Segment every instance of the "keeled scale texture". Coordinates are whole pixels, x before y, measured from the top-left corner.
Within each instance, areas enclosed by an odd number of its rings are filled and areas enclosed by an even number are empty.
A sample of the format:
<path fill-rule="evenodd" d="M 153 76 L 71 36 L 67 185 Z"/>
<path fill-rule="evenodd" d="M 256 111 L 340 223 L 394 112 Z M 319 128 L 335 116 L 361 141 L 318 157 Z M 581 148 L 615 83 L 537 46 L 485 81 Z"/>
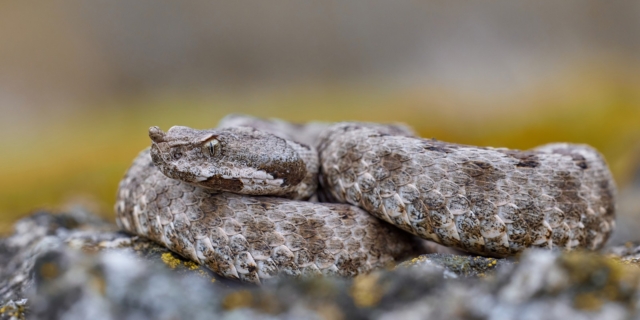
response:
<path fill-rule="evenodd" d="M 322 131 L 332 124 L 328 122 L 310 122 L 303 124 L 298 124 L 278 119 L 266 119 L 238 114 L 230 114 L 221 119 L 218 124 L 217 128 L 249 127 L 273 134 L 285 139 L 292 140 L 313 147 L 317 146 L 317 139 Z"/>
<path fill-rule="evenodd" d="M 326 122 L 310 122 L 302 124 L 294 123 L 278 119 L 265 119 L 245 115 L 231 114 L 221 119 L 218 124 L 218 128 L 251 127 L 261 131 L 270 133 L 282 138 L 295 141 L 310 146 L 314 148 L 318 145 L 320 134 L 333 124 Z M 359 122 L 359 125 L 371 128 L 383 133 L 394 135 L 411 136 L 416 136 L 416 133 L 408 126 L 400 123 L 386 124 Z"/>
<path fill-rule="evenodd" d="M 205 265 L 223 276 L 257 283 L 281 273 L 292 275 L 309 274 L 332 274 L 350 276 L 369 271 L 393 262 L 395 258 L 409 254 L 412 250 L 412 241 L 409 236 L 393 227 L 389 226 L 356 207 L 340 204 L 321 204 L 268 197 L 253 197 L 224 193 L 216 194 L 164 176 L 152 163 L 149 151 L 145 150 L 138 156 L 120 184 L 116 204 L 117 222 L 120 227 L 128 231 L 151 239 L 186 257 Z"/>
<path fill-rule="evenodd" d="M 551 247 L 597 249 L 603 245 L 614 227 L 614 202 L 615 186 L 606 164 L 597 151 L 585 145 L 552 144 L 526 152 L 504 149 L 482 148 L 451 144 L 432 140 L 386 135 L 353 123 L 336 124 L 325 131 L 320 139 L 321 183 L 336 201 L 357 205 L 372 214 L 409 232 L 445 245 L 484 255 L 503 256 L 515 254 L 529 247 Z"/>

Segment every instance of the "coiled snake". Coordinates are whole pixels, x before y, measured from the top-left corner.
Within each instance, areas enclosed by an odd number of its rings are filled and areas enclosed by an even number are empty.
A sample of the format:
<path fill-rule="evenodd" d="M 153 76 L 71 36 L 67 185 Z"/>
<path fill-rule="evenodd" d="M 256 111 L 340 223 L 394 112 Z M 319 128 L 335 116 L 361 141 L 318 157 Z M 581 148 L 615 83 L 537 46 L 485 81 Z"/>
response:
<path fill-rule="evenodd" d="M 404 127 L 357 123 L 294 125 L 280 121 L 231 116 L 224 119 L 218 129 L 207 130 L 173 127 L 166 133 L 156 127 L 150 128 L 151 148 L 140 153 L 120 184 L 116 201 L 117 224 L 125 230 L 154 240 L 183 256 L 205 265 L 223 276 L 258 283 L 281 273 L 290 275 L 321 274 L 354 275 L 390 264 L 415 252 L 415 239 L 411 234 L 472 253 L 500 257 L 514 255 L 529 247 L 597 250 L 603 245 L 614 227 L 614 205 L 615 185 L 604 159 L 595 149 L 584 145 L 550 144 L 528 151 L 474 147 L 418 138 Z M 326 203 L 302 201 L 315 195 L 318 180 L 321 186 L 317 197 Z"/>

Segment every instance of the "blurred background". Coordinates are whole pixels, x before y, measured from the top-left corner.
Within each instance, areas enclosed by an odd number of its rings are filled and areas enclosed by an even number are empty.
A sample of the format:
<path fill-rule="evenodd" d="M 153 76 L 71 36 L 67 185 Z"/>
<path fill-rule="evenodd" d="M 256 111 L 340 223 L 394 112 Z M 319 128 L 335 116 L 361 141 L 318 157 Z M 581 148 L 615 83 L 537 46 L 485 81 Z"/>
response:
<path fill-rule="evenodd" d="M 39 208 L 62 208 L 71 203 L 89 203 L 106 218 L 111 220 L 117 185 L 136 153 L 148 145 L 147 127 L 185 125 L 200 128 L 214 127 L 219 119 L 230 112 L 300 121 L 319 120 L 399 121 L 409 123 L 423 136 L 458 143 L 527 149 L 546 142 L 563 141 L 592 144 L 604 154 L 612 169 L 621 193 L 620 216 L 631 217 L 640 210 L 640 2 L 621 0 L 512 0 L 457 2 L 440 0 L 348 1 L 237 0 L 233 1 L 102 0 L 42 1 L 0 1 L 0 232 L 7 232 L 15 219 Z"/>

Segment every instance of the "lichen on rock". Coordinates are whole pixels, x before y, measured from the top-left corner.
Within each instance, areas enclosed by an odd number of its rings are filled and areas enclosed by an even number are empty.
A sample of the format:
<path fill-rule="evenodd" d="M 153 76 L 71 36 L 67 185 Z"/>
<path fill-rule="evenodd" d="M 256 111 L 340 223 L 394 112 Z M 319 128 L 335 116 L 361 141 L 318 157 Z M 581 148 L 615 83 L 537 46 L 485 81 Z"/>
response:
<path fill-rule="evenodd" d="M 117 231 L 115 227 L 98 219 L 85 210 L 63 214 L 37 213 L 17 222 L 14 235 L 0 240 L 0 319 L 212 319 L 426 319 L 627 319 L 638 315 L 640 291 L 640 270 L 636 264 L 638 250 L 633 246 L 611 249 L 605 254 L 586 252 L 563 253 L 538 250 L 526 250 L 519 258 L 511 260 L 444 254 L 424 255 L 405 262 L 390 270 L 380 270 L 351 279 L 330 277 L 280 278 L 258 287 L 218 278 L 210 271 L 151 242 Z"/>

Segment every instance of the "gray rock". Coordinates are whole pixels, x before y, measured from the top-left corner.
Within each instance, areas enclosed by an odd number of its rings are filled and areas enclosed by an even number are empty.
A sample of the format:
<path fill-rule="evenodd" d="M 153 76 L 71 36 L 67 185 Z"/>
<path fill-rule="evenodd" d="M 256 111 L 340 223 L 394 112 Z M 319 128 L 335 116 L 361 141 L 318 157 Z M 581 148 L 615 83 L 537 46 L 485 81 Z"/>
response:
<path fill-rule="evenodd" d="M 617 197 L 616 220 L 616 227 L 608 243 L 611 246 L 618 246 L 630 241 L 640 241 L 640 236 L 637 231 L 640 227 L 640 183 L 636 184 L 634 184 L 620 191 Z"/>
<path fill-rule="evenodd" d="M 397 319 L 627 319 L 638 315 L 640 272 L 632 258 L 640 249 L 631 247 L 613 248 L 606 254 L 576 252 L 570 253 L 530 250 L 514 261 L 478 257 L 435 254 L 421 256 L 401 264 L 392 270 L 382 270 L 351 279 L 337 278 L 277 279 L 260 287 L 246 285 L 217 278 L 209 271 L 183 259 L 150 242 L 116 231 L 113 225 L 102 222 L 86 212 L 79 211 L 71 214 L 54 215 L 47 213 L 37 213 L 18 222 L 13 235 L 0 241 L 0 296 L 3 303 L 0 307 L 0 319 L 116 319 Z"/>

